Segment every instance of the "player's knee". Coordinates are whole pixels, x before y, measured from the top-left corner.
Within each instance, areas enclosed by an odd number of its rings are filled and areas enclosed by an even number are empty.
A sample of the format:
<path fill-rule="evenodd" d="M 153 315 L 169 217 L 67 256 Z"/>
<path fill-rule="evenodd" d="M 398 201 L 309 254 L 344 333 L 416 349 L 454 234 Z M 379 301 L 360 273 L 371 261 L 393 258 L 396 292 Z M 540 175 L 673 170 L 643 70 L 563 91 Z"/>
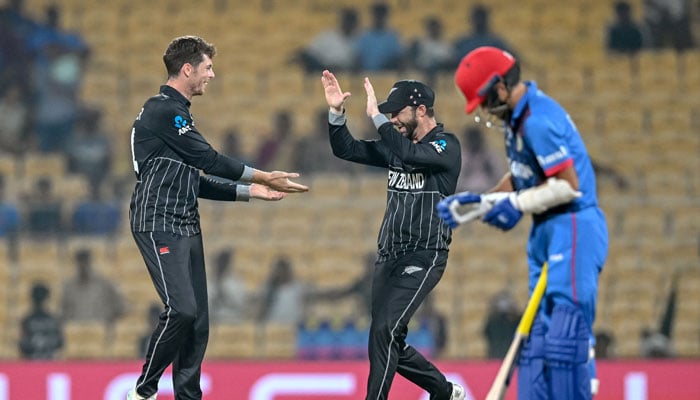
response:
<path fill-rule="evenodd" d="M 535 319 L 528 338 L 523 345 L 518 362 L 518 398 L 523 399 L 532 400 L 547 399 L 548 393 L 548 389 L 547 384 L 544 378 L 544 352 L 544 338 L 546 327 L 539 316 Z"/>
<path fill-rule="evenodd" d="M 590 341 L 590 330 L 581 310 L 579 308 L 565 305 L 556 305 L 553 310 L 549 328 L 545 338 L 544 348 L 547 362 L 559 362 L 567 364 L 579 364 L 586 363 L 589 357 Z"/>
<path fill-rule="evenodd" d="M 371 333 L 374 337 L 383 341 L 391 339 L 398 343 L 404 343 L 406 336 L 406 327 L 399 324 L 395 321 L 392 321 L 388 319 L 379 319 L 372 322 Z"/>
<path fill-rule="evenodd" d="M 195 320 L 197 311 L 196 306 L 192 305 L 192 306 L 175 307 L 171 308 L 169 315 L 170 319 L 175 323 L 179 323 L 184 325 L 191 324 Z"/>

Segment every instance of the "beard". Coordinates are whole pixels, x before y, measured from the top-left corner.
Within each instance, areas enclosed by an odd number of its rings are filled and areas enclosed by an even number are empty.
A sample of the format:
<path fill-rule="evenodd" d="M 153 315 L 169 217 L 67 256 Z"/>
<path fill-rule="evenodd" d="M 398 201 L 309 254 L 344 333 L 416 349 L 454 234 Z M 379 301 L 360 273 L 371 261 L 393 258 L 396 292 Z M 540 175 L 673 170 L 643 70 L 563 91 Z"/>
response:
<path fill-rule="evenodd" d="M 488 107 L 488 113 L 494 116 L 503 121 L 509 121 L 512 113 L 507 104 L 503 103 L 501 104 Z"/>
<path fill-rule="evenodd" d="M 192 96 L 200 96 L 204 94 L 208 81 L 202 81 L 204 82 L 200 82 L 197 84 L 193 84 L 191 87 Z"/>
<path fill-rule="evenodd" d="M 416 136 L 416 131 L 418 123 L 416 116 L 415 109 L 414 109 L 410 120 L 406 121 L 399 121 L 399 125 L 395 127 L 400 130 L 403 127 L 406 131 L 401 133 L 405 137 L 411 140 L 414 140 Z"/>
<path fill-rule="evenodd" d="M 485 108 L 489 114 L 494 116 L 504 121 L 508 121 L 510 119 L 511 111 L 506 101 L 502 101 L 498 98 L 498 94 L 495 88 L 492 88 L 489 92 L 484 102 Z M 510 92 L 508 96 L 510 98 Z"/>

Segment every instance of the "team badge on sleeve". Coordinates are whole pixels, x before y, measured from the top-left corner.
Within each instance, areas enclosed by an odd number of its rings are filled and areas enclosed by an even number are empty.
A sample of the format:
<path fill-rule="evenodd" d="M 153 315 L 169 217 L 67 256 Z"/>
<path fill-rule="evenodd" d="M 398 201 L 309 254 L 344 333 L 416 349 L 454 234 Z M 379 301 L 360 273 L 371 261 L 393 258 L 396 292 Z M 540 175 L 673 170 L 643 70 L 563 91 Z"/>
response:
<path fill-rule="evenodd" d="M 191 125 L 188 122 L 184 117 L 177 115 L 174 119 L 174 125 L 178 130 L 178 135 L 182 135 L 186 133 L 192 129 Z"/>
<path fill-rule="evenodd" d="M 445 140 L 441 139 L 429 142 L 435 149 L 439 154 L 443 152 L 446 149 L 447 143 Z"/>

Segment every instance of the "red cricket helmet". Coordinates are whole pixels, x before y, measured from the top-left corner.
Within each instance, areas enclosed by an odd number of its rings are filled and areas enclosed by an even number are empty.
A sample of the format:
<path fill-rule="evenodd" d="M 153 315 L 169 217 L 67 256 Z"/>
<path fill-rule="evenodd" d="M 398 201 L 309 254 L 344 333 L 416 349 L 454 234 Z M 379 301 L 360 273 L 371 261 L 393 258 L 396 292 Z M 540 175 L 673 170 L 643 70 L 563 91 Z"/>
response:
<path fill-rule="evenodd" d="M 466 109 L 466 113 L 469 114 L 475 110 L 485 100 L 489 89 L 511 69 L 516 63 L 515 58 L 508 52 L 495 47 L 485 46 L 481 46 L 471 51 L 463 57 L 455 73 L 455 83 L 467 100 Z"/>

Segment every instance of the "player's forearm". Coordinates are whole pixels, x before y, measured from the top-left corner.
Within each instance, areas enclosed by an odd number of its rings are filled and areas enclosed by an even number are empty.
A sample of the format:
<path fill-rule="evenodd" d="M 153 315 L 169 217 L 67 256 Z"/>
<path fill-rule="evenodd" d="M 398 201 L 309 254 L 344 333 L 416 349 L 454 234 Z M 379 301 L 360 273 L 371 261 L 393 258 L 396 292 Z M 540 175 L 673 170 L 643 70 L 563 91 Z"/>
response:
<path fill-rule="evenodd" d="M 575 170 L 572 165 L 571 167 L 566 168 L 561 171 L 555 175 L 556 178 L 561 179 L 567 181 L 573 190 L 579 190 L 579 183 L 578 176 Z"/>
<path fill-rule="evenodd" d="M 507 172 L 499 181 L 496 185 L 487 191 L 487 193 L 496 192 L 510 192 L 515 190 L 512 184 L 512 177 L 510 172 Z"/>
<path fill-rule="evenodd" d="M 341 115 L 335 114 L 331 111 L 329 114 L 329 140 L 332 152 L 337 157 L 344 160 L 367 165 L 380 166 L 384 166 L 382 158 L 374 152 L 375 145 L 365 141 L 355 139 L 347 128 L 345 114 Z"/>
<path fill-rule="evenodd" d="M 525 213 L 541 213 L 553 207 L 568 203 L 582 195 L 581 193 L 573 189 L 568 181 L 554 177 L 548 179 L 544 184 L 524 190 L 518 193 L 513 201 L 515 207 Z"/>
<path fill-rule="evenodd" d="M 250 168 L 245 166 L 242 162 L 234 158 L 217 153 L 215 157 L 209 165 L 203 168 L 202 168 L 205 173 L 234 181 L 247 181 L 250 177 L 251 173 Z"/>
<path fill-rule="evenodd" d="M 250 198 L 250 187 L 247 185 L 243 185 L 220 181 L 209 177 L 202 176 L 200 179 L 199 192 L 198 197 L 204 199 L 220 201 L 248 201 Z"/>

